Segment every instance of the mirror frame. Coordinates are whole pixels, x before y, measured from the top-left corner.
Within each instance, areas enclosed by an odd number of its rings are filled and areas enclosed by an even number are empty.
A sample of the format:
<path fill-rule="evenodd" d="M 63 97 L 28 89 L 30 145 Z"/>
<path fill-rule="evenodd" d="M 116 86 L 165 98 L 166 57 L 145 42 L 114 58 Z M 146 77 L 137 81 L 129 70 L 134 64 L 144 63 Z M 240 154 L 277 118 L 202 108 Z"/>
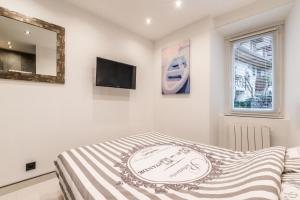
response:
<path fill-rule="evenodd" d="M 21 80 L 39 82 L 56 83 L 61 84 L 65 84 L 65 28 L 36 18 L 26 16 L 17 12 L 11 11 L 5 8 L 0 7 L 0 16 L 1 16 L 16 20 L 20 22 L 25 23 L 45 29 L 52 31 L 57 33 L 56 52 L 56 76 L 49 75 L 33 74 L 27 74 L 16 72 L 0 72 L 0 78 L 6 79 Z"/>

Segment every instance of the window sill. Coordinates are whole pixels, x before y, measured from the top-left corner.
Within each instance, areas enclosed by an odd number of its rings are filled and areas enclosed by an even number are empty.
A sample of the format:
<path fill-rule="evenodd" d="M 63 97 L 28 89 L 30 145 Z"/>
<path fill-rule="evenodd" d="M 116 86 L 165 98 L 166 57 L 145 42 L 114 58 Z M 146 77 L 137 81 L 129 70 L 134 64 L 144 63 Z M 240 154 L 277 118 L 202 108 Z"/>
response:
<path fill-rule="evenodd" d="M 275 119 L 285 119 L 283 115 L 277 114 L 259 114 L 255 113 L 251 114 L 245 113 L 225 113 L 224 116 L 240 117 L 255 118 L 260 118 Z"/>

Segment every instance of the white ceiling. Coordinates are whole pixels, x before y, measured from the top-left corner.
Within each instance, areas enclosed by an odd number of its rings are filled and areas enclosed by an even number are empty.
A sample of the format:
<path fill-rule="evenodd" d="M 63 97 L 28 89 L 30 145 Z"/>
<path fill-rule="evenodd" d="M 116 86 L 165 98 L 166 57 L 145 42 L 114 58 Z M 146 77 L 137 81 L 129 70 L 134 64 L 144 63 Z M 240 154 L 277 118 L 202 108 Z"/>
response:
<path fill-rule="evenodd" d="M 182 6 L 179 10 L 175 6 L 175 0 L 83 0 L 65 0 L 96 15 L 104 18 L 129 30 L 152 40 L 157 40 L 169 34 L 174 31 L 192 23 L 207 16 L 218 16 L 248 5 L 255 2 L 257 0 L 182 0 Z M 147 17 L 152 18 L 152 25 L 146 25 L 145 21 Z"/>

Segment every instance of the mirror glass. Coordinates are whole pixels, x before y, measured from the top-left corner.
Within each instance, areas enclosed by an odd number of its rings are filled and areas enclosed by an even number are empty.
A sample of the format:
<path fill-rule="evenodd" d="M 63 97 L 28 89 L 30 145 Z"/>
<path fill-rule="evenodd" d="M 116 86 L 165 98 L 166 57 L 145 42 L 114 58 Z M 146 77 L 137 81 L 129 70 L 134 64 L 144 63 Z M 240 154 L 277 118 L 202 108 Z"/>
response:
<path fill-rule="evenodd" d="M 35 74 L 56 76 L 57 72 L 56 55 L 56 50 L 57 32 L 52 31 L 35 26 L 19 21 L 2 16 L 0 16 L 0 72 L 16 72 L 26 74 Z"/>

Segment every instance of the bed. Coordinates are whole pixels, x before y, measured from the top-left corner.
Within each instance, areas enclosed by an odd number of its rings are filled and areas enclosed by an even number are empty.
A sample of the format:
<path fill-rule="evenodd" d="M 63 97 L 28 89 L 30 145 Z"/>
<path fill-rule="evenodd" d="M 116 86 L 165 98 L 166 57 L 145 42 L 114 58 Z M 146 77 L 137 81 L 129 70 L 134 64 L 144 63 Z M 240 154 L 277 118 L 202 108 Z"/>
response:
<path fill-rule="evenodd" d="M 88 146 L 84 146 L 61 153 L 55 162 L 60 185 L 66 200 L 114 200 L 118 199 L 131 200 L 196 200 L 207 199 L 234 200 L 251 199 L 255 200 L 264 199 L 277 200 L 275 199 L 293 200 L 300 199 L 298 195 L 300 182 L 300 161 L 297 156 L 297 148 L 289 150 L 283 147 L 273 147 L 253 152 L 237 152 L 213 146 L 201 144 L 156 133 L 146 133 L 122 138 Z"/>

